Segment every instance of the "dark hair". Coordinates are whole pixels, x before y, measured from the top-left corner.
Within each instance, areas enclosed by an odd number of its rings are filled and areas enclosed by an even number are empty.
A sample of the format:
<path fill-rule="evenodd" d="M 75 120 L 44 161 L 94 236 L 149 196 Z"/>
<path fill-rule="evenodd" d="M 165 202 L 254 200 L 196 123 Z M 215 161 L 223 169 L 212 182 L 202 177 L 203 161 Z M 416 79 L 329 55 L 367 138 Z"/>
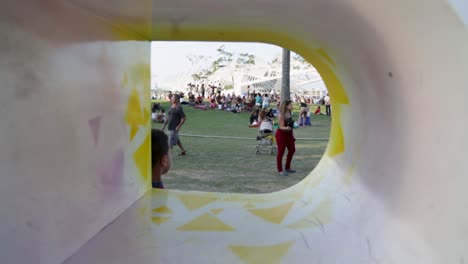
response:
<path fill-rule="evenodd" d="M 153 167 L 161 160 L 164 155 L 168 154 L 169 150 L 169 141 L 168 137 L 165 133 L 160 130 L 156 129 L 152 129 L 151 134 L 151 147 L 152 163 L 152 167 Z"/>

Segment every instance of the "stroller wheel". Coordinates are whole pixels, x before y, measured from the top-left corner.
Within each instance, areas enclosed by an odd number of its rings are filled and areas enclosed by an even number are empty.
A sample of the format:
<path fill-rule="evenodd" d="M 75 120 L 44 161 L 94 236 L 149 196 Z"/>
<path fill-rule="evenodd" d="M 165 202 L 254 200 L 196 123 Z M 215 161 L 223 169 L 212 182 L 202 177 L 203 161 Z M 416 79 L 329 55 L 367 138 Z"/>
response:
<path fill-rule="evenodd" d="M 277 150 L 275 146 L 274 148 L 272 148 L 270 153 L 272 154 L 270 155 L 274 155 L 277 154 Z"/>

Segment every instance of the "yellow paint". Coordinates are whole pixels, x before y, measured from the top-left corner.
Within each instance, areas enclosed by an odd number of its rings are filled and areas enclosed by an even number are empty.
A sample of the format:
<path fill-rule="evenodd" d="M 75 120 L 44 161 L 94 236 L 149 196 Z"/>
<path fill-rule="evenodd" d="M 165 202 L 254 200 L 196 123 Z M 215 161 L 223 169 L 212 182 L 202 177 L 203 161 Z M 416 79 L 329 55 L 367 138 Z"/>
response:
<path fill-rule="evenodd" d="M 128 96 L 127 110 L 125 115 L 125 119 L 126 123 L 130 126 L 130 140 L 134 140 L 133 139 L 137 133 L 139 128 L 139 126 L 144 124 L 141 107 L 139 94 L 136 88 L 133 88 L 130 93 L 129 98 Z"/>
<path fill-rule="evenodd" d="M 346 172 L 347 173 L 343 176 L 343 180 L 345 184 L 350 185 L 352 180 L 352 178 L 354 174 L 355 169 L 355 165 L 351 165 L 353 166 L 350 166 Z"/>
<path fill-rule="evenodd" d="M 132 16 L 132 18 L 126 17 L 123 19 L 119 17 L 113 17 L 107 16 L 105 19 L 110 22 L 110 28 L 115 38 L 119 39 L 132 40 L 143 40 L 150 41 L 152 37 L 154 2 L 153 0 L 140 0 L 132 6 L 135 13 L 140 15 L 138 17 Z"/>
<path fill-rule="evenodd" d="M 271 200 L 269 197 L 262 195 L 255 195 L 255 196 L 243 194 L 237 194 L 233 193 L 235 194 L 229 194 L 228 196 L 224 196 L 223 198 L 219 199 L 224 202 L 245 203 L 249 203 L 254 202 L 256 203 L 272 201 Z"/>
<path fill-rule="evenodd" d="M 200 216 L 186 224 L 177 228 L 177 230 L 182 231 L 234 231 L 234 228 L 226 224 L 218 218 L 208 213 L 204 213 L 204 214 Z"/>
<path fill-rule="evenodd" d="M 255 204 L 254 206 L 253 204 L 249 202 L 250 203 L 246 203 L 243 207 L 247 209 L 250 209 L 255 208 Z"/>
<path fill-rule="evenodd" d="M 147 107 L 146 106 L 143 110 L 143 120 L 146 121 L 150 121 L 151 117 L 150 113 Z M 151 105 L 149 104 L 144 104 L 147 105 Z"/>
<path fill-rule="evenodd" d="M 148 95 L 150 91 L 151 76 L 150 65 L 151 64 L 145 63 L 137 63 L 139 64 L 135 64 L 130 67 L 130 77 L 132 85 L 135 85 L 140 88 L 144 91 L 148 91 Z"/>
<path fill-rule="evenodd" d="M 260 209 L 252 209 L 248 211 L 255 215 L 262 218 L 267 221 L 277 224 L 281 224 L 283 220 L 293 206 L 294 202 L 291 202 L 275 207 Z"/>
<path fill-rule="evenodd" d="M 166 214 L 172 214 L 173 211 L 169 208 L 166 206 L 162 206 L 157 208 L 156 208 L 152 210 L 153 213 Z"/>
<path fill-rule="evenodd" d="M 223 211 L 225 210 L 222 208 L 218 208 L 220 209 L 211 209 L 211 212 L 216 215 L 222 212 Z"/>
<path fill-rule="evenodd" d="M 150 141 L 150 133 L 148 133 L 145 138 L 143 142 L 135 152 L 133 156 L 134 161 L 145 183 L 148 182 L 149 184 L 149 177 L 151 168 L 150 167 L 150 146 L 151 148 Z"/>
<path fill-rule="evenodd" d="M 339 104 L 331 104 L 333 105 L 332 114 L 333 121 L 331 125 L 331 132 L 329 144 L 327 151 L 327 154 L 331 157 L 335 156 L 343 152 L 344 152 L 345 148 L 344 136 L 341 123 L 341 105 Z"/>
<path fill-rule="evenodd" d="M 141 216 L 145 216 L 146 214 L 146 212 L 147 208 L 145 207 L 141 207 L 143 208 L 139 208 L 138 212 L 139 210 L 139 215 Z"/>
<path fill-rule="evenodd" d="M 289 228 L 296 229 L 312 228 L 319 227 L 324 227 L 322 226 L 330 222 L 331 222 L 331 208 L 332 202 L 328 197 L 316 207 L 310 214 L 294 223 L 288 225 Z"/>
<path fill-rule="evenodd" d="M 329 63 L 333 66 L 335 66 L 335 63 L 331 57 L 327 54 L 323 48 L 319 49 L 317 51 L 318 55 L 319 54 Z"/>
<path fill-rule="evenodd" d="M 190 210 L 194 210 L 202 207 L 208 204 L 215 202 L 218 199 L 215 197 L 205 197 L 187 194 L 180 194 L 178 197 L 182 202 L 187 209 Z"/>
<path fill-rule="evenodd" d="M 171 219 L 170 217 L 152 217 L 152 222 L 158 225 L 160 225 L 165 222 Z"/>
<path fill-rule="evenodd" d="M 134 23 L 130 24 L 130 23 L 119 24 L 115 23 L 116 24 L 112 24 L 110 28 L 113 35 L 115 39 L 122 40 L 144 41 L 152 41 L 151 34 L 144 34 L 146 33 L 138 30 L 138 29 L 142 27 L 145 27 L 147 25 L 145 23 L 137 24 L 139 23 Z"/>
<path fill-rule="evenodd" d="M 123 87 L 127 87 L 128 85 L 128 75 L 125 71 L 122 83 Z"/>
<path fill-rule="evenodd" d="M 173 191 L 166 189 L 162 189 L 150 188 L 151 196 L 157 198 L 155 199 L 164 197 L 164 199 L 166 199 L 171 195 Z"/>
<path fill-rule="evenodd" d="M 267 263 L 270 264 L 277 264 L 281 263 L 282 258 L 287 254 L 294 242 L 294 241 L 287 242 L 270 246 L 230 246 L 231 251 L 241 259 L 244 263 L 249 264 Z"/>

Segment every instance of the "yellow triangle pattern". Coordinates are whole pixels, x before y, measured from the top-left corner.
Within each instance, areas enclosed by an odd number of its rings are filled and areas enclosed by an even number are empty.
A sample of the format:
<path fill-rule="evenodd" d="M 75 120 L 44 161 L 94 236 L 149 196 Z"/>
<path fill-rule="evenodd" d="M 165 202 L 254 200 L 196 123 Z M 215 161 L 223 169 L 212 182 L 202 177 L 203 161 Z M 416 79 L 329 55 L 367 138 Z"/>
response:
<path fill-rule="evenodd" d="M 241 259 L 244 263 L 249 264 L 265 263 L 272 264 L 279 264 L 284 256 L 288 251 L 295 241 L 291 241 L 287 242 L 270 246 L 230 246 L 231 251 Z"/>
<path fill-rule="evenodd" d="M 277 224 L 281 224 L 283 220 L 293 206 L 294 202 L 290 202 L 276 207 L 261 209 L 252 209 L 248 211 L 255 215 L 262 218 L 267 221 Z"/>
<path fill-rule="evenodd" d="M 211 212 L 216 215 L 222 212 L 223 211 L 225 210 L 221 208 L 219 209 L 211 209 Z"/>
<path fill-rule="evenodd" d="M 254 206 L 253 204 L 249 202 L 250 203 L 246 203 L 243 207 L 246 209 L 250 209 L 255 208 L 255 204 Z"/>
<path fill-rule="evenodd" d="M 136 88 L 133 88 L 129 96 L 125 118 L 126 123 L 130 126 L 130 140 L 132 140 L 138 132 L 139 126 L 144 124 L 141 107 L 140 100 L 138 92 Z"/>
<path fill-rule="evenodd" d="M 165 222 L 171 219 L 169 218 L 171 217 L 152 217 L 152 222 L 158 225 L 160 225 Z"/>
<path fill-rule="evenodd" d="M 332 221 L 331 214 L 331 206 L 332 204 L 330 199 L 326 199 L 326 200 L 320 203 L 310 214 L 294 223 L 287 226 L 293 229 L 303 229 L 308 228 L 323 227 L 323 225 L 328 223 Z"/>
<path fill-rule="evenodd" d="M 181 194 L 180 196 L 179 194 L 179 198 L 187 209 L 190 210 L 194 210 L 202 207 L 208 204 L 215 202 L 217 198 L 208 197 L 204 197 L 192 195 L 185 195 Z"/>
<path fill-rule="evenodd" d="M 172 210 L 166 206 L 162 206 L 157 208 L 156 208 L 151 211 L 155 213 L 166 214 L 172 214 Z"/>
<path fill-rule="evenodd" d="M 145 140 L 143 142 L 134 153 L 133 156 L 134 161 L 142 177 L 144 182 L 147 182 L 148 179 L 150 174 L 150 143 L 150 136 L 149 132 L 146 136 Z"/>
<path fill-rule="evenodd" d="M 218 218 L 208 213 L 204 213 L 204 214 L 189 222 L 184 225 L 177 228 L 177 230 L 182 231 L 234 231 L 234 228 L 226 224 Z"/>

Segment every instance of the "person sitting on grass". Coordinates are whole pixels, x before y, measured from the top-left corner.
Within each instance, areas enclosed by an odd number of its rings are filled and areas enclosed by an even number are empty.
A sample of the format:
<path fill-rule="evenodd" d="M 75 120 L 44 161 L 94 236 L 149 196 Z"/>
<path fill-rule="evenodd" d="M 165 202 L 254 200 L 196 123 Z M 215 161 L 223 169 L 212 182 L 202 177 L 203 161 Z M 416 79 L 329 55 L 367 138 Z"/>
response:
<path fill-rule="evenodd" d="M 189 104 L 192 106 L 196 105 L 195 104 L 195 95 L 191 93 L 189 93 Z"/>
<path fill-rule="evenodd" d="M 195 105 L 203 105 L 203 98 L 200 96 L 198 96 L 195 102 Z"/>
<path fill-rule="evenodd" d="M 271 107 L 266 115 L 266 117 L 270 119 L 270 120 L 274 120 L 275 116 L 272 108 Z"/>
<path fill-rule="evenodd" d="M 239 95 L 237 99 L 238 111 L 240 112 L 244 112 L 244 107 L 245 109 L 244 102 L 244 101 Z"/>
<path fill-rule="evenodd" d="M 216 108 L 216 101 L 213 97 L 210 102 L 211 102 L 210 107 L 212 109 Z"/>
<path fill-rule="evenodd" d="M 321 112 L 321 108 L 319 105 L 315 112 L 315 115 L 325 115 Z"/>
<path fill-rule="evenodd" d="M 171 151 L 169 145 L 169 141 L 168 137 L 165 133 L 160 130 L 156 129 L 152 129 L 151 134 L 151 142 L 152 178 L 152 188 L 164 189 L 164 187 L 162 179 L 162 175 L 166 174 L 170 169 L 172 164 L 171 157 Z"/>
<path fill-rule="evenodd" d="M 166 116 L 165 111 L 163 108 L 160 113 L 161 114 L 157 114 L 156 118 L 156 122 L 159 123 L 164 123 L 166 120 Z"/>
<path fill-rule="evenodd" d="M 250 123 L 249 127 L 258 127 L 259 123 L 258 124 L 259 120 L 258 122 L 259 110 L 257 109 L 255 110 L 251 113 L 250 119 Z"/>

